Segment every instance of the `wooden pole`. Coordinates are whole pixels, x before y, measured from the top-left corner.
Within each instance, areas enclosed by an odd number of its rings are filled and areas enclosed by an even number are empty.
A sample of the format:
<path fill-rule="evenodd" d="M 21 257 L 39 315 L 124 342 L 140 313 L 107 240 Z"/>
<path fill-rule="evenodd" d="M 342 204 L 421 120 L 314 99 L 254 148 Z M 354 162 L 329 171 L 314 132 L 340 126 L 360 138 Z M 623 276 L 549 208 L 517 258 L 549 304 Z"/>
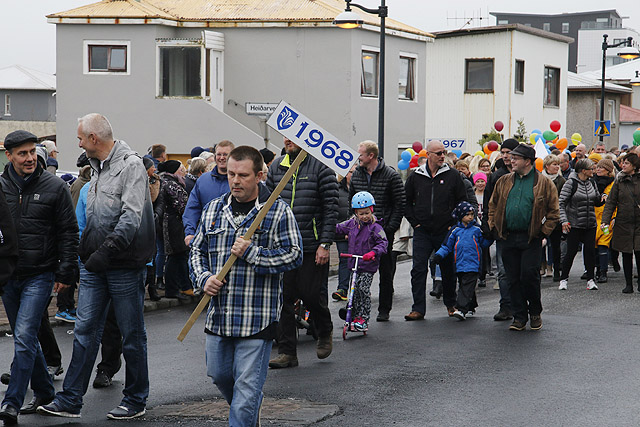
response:
<path fill-rule="evenodd" d="M 307 155 L 307 151 L 301 150 L 298 155 L 259 212 L 251 225 L 243 237 L 246 240 L 250 240 L 253 234 L 260 224 L 284 188 Z M 209 303 L 211 296 L 204 294 L 200 302 L 191 315 L 178 335 L 177 339 L 182 342 L 190 330 L 201 313 Z M 225 263 L 221 271 L 217 274 L 216 279 L 222 282 L 235 262 L 237 258 L 234 254 L 231 254 Z"/>

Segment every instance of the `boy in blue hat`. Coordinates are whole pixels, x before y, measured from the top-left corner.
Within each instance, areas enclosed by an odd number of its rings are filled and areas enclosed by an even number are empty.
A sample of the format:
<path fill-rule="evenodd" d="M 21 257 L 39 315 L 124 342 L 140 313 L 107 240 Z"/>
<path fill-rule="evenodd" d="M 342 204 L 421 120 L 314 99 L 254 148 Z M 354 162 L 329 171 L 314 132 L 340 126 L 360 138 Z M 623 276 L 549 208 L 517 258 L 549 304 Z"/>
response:
<path fill-rule="evenodd" d="M 494 241 L 483 238 L 482 233 L 475 220 L 475 211 L 473 206 L 465 201 L 461 201 L 451 213 L 459 222 L 451 231 L 446 241 L 436 253 L 434 260 L 438 263 L 451 252 L 453 252 L 459 285 L 455 310 L 452 316 L 464 321 L 467 314 L 472 314 L 477 306 L 475 289 L 482 262 L 482 249 L 490 246 Z"/>

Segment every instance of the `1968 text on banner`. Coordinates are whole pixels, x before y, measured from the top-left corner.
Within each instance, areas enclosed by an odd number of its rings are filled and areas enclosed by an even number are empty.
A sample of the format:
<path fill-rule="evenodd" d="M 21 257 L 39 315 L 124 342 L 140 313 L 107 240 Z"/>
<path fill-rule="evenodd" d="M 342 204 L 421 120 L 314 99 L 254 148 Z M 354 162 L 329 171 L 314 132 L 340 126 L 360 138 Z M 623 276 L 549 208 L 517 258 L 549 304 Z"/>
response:
<path fill-rule="evenodd" d="M 282 100 L 271 116 L 267 123 L 271 127 L 293 142 L 314 157 L 344 177 L 358 159 L 358 153 L 326 131 Z"/>

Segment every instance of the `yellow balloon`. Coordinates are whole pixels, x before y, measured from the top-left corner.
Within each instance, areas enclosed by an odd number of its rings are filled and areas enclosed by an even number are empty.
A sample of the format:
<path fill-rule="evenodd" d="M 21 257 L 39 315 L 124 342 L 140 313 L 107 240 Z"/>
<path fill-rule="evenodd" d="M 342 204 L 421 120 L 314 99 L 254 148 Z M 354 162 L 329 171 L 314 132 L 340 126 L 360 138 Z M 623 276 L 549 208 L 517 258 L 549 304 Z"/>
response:
<path fill-rule="evenodd" d="M 534 144 L 535 144 L 536 139 L 537 135 L 538 134 L 531 134 L 529 140 L 530 138 L 531 143 Z"/>
<path fill-rule="evenodd" d="M 483 158 L 485 157 L 485 155 L 483 151 L 481 150 L 477 151 L 475 154 L 475 156 L 479 156 Z"/>
<path fill-rule="evenodd" d="M 409 148 L 405 151 L 409 151 L 411 153 L 412 157 L 417 154 L 413 148 Z"/>
<path fill-rule="evenodd" d="M 578 145 L 582 140 L 582 136 L 578 133 L 574 133 L 573 135 L 572 133 L 571 139 L 574 145 Z"/>

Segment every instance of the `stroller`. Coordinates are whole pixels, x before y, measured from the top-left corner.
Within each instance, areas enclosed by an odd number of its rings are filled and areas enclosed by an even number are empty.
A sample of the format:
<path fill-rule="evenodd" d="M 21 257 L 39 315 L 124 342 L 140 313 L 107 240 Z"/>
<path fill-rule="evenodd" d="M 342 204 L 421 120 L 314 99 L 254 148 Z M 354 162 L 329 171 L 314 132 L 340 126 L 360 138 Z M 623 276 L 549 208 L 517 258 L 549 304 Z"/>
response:
<path fill-rule="evenodd" d="M 345 320 L 343 330 L 343 340 L 346 340 L 347 336 L 347 332 L 362 332 L 363 335 L 366 335 L 366 331 L 359 331 L 354 328 L 352 321 L 352 314 L 353 300 L 354 288 L 357 276 L 358 261 L 364 257 L 357 255 L 341 253 L 339 257 L 348 258 L 355 258 L 354 268 L 352 268 L 352 273 L 348 291 L 347 303 Z"/>

